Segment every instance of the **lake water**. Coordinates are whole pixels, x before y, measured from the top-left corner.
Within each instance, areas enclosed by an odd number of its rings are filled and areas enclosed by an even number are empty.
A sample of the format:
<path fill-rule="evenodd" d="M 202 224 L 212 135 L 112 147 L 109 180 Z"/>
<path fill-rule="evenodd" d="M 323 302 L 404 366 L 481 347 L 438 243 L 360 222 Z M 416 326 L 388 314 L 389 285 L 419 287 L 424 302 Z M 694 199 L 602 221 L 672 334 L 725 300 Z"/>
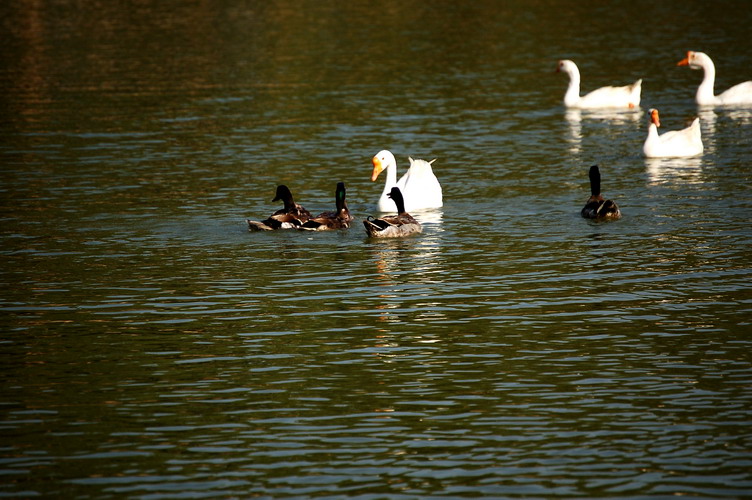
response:
<path fill-rule="evenodd" d="M 674 65 L 690 50 L 703 50 L 716 61 L 718 91 L 752 78 L 749 32 L 752 13 L 745 2 L 565 2 L 271 1 L 64 2 L 21 0 L 0 5 L 4 43 L 0 51 L 2 254 L 0 311 L 0 497 L 115 498 L 349 497 L 356 498 L 743 498 L 752 494 L 752 109 L 697 109 L 693 99 L 702 74 Z M 384 181 L 370 182 L 371 157 L 382 148 L 394 152 L 402 173 L 410 156 L 431 160 L 445 191 L 443 210 L 418 214 L 425 232 L 399 241 L 368 240 L 360 220 L 373 213 Z M 349 205 L 358 220 L 349 231 L 248 233 L 245 218 L 264 218 L 281 205 L 271 202 L 277 184 L 285 183 L 312 213 L 332 209 L 336 182 L 347 184 Z M 568 113 L 561 107 L 567 79 L 553 70 L 563 57 L 579 63 L 584 91 L 643 78 L 642 109 L 624 113 Z M 650 107 L 660 109 L 663 130 L 679 129 L 700 115 L 706 153 L 693 159 L 645 160 L 641 154 Z M 597 162 L 603 175 L 603 193 L 619 203 L 624 218 L 606 223 L 587 222 L 578 215 L 589 195 L 588 168 Z"/>

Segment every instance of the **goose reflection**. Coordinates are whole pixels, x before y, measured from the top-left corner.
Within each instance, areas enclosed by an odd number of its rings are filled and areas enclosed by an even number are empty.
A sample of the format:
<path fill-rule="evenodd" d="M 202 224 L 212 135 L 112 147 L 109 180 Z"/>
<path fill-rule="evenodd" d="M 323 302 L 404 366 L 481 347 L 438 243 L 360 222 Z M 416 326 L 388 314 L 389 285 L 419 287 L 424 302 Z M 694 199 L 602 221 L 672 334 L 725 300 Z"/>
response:
<path fill-rule="evenodd" d="M 670 183 L 679 181 L 686 184 L 699 184 L 705 181 L 702 170 L 702 158 L 698 157 L 690 158 L 646 158 L 645 161 L 648 177 L 651 184 L 659 184 Z"/>
<path fill-rule="evenodd" d="M 569 151 L 572 153 L 581 153 L 582 133 L 582 127 L 581 123 L 582 119 L 582 112 L 578 109 L 568 109 L 565 113 L 565 117 L 569 125 L 569 134 L 567 137 L 567 141 L 570 145 Z"/>
<path fill-rule="evenodd" d="M 740 123 L 737 124 L 749 125 L 752 124 L 752 106 L 743 108 L 723 110 L 723 114 L 733 120 Z"/>
<path fill-rule="evenodd" d="M 639 123 L 643 114 L 642 108 L 628 110 L 612 109 L 594 109 L 590 110 L 574 109 L 567 109 L 565 112 L 565 118 L 569 126 L 568 134 L 566 139 L 570 146 L 569 151 L 573 153 L 580 153 L 582 141 L 582 123 L 583 119 L 594 121 L 608 121 L 616 125 L 623 125 L 629 123 Z"/>
<path fill-rule="evenodd" d="M 700 119 L 702 127 L 703 139 L 706 151 L 712 153 L 716 152 L 716 132 L 719 127 L 722 135 L 724 127 L 729 127 L 729 120 L 733 122 L 733 127 L 746 126 L 752 124 L 752 107 L 748 107 L 736 109 L 724 108 L 698 107 L 697 115 Z"/>
<path fill-rule="evenodd" d="M 752 107 L 747 108 L 731 109 L 719 108 L 699 107 L 697 111 L 704 128 L 710 133 L 715 133 L 716 129 L 716 123 L 719 118 L 727 118 L 735 122 L 735 125 L 748 125 L 752 124 Z"/>
<path fill-rule="evenodd" d="M 703 107 L 705 108 L 698 108 L 698 116 L 700 119 L 704 150 L 704 154 L 714 153 L 716 150 L 716 123 L 718 119 L 717 113 L 711 108 Z"/>

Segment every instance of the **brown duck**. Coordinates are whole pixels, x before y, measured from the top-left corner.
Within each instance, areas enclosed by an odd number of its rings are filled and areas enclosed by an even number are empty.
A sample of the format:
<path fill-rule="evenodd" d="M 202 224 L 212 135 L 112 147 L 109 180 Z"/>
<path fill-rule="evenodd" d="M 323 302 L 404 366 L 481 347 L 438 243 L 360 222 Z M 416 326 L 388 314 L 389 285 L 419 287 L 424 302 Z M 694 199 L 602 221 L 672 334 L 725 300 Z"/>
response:
<path fill-rule="evenodd" d="M 294 201 L 292 193 L 286 185 L 278 185 L 273 202 L 281 200 L 284 204 L 283 208 L 275 212 L 265 220 L 260 221 L 247 220 L 250 231 L 264 231 L 280 229 L 288 229 L 299 228 L 304 223 L 311 218 L 310 212 Z"/>

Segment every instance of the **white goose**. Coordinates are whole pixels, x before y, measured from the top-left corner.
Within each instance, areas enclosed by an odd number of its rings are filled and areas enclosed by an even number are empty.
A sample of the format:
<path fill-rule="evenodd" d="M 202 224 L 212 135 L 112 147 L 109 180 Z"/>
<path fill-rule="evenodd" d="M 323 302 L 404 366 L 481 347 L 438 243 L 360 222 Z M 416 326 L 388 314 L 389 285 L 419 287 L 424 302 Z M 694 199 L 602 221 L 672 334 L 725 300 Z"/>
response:
<path fill-rule="evenodd" d="M 580 92 L 580 71 L 574 62 L 570 60 L 559 60 L 556 71 L 568 74 L 570 78 L 570 82 L 564 97 L 565 106 L 571 108 L 635 108 L 639 106 L 641 95 L 641 78 L 631 85 L 618 87 L 612 86 L 601 87 L 581 97 Z"/>
<path fill-rule="evenodd" d="M 699 118 L 696 118 L 690 126 L 684 129 L 675 131 L 669 131 L 659 136 L 657 129 L 660 125 L 659 115 L 657 109 L 651 109 L 649 113 L 651 119 L 648 129 L 648 135 L 643 146 L 643 154 L 647 157 L 651 158 L 660 157 L 687 157 L 699 155 L 703 152 L 703 148 Z"/>
<path fill-rule="evenodd" d="M 677 63 L 677 66 L 688 66 L 692 69 L 704 69 L 704 77 L 697 91 L 695 99 L 698 105 L 724 106 L 725 105 L 752 105 L 752 81 L 747 81 L 734 86 L 719 95 L 714 95 L 715 69 L 714 63 L 709 56 L 702 52 L 688 51 L 687 57 Z"/>
<path fill-rule="evenodd" d="M 440 184 L 433 172 L 431 165 L 435 159 L 430 162 L 409 158 L 411 164 L 409 169 L 397 182 L 396 161 L 394 156 L 389 150 L 382 150 L 372 158 L 373 168 L 371 180 L 375 181 L 383 170 L 386 170 L 386 180 L 382 194 L 377 203 L 378 211 L 387 212 L 394 210 L 394 201 L 387 196 L 393 187 L 398 187 L 404 196 L 406 212 L 410 212 L 425 209 L 443 207 L 442 189 Z"/>

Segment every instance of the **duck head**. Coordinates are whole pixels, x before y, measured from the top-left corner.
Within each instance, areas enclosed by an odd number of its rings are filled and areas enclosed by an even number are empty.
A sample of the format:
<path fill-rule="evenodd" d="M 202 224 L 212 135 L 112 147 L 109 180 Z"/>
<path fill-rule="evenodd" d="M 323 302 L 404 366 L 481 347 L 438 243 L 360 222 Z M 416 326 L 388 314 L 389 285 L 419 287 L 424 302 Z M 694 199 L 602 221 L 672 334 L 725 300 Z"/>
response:
<path fill-rule="evenodd" d="M 336 209 L 338 215 L 342 213 L 344 209 L 347 210 L 346 199 L 346 191 L 344 182 L 338 182 L 335 193 Z"/>
<path fill-rule="evenodd" d="M 276 190 L 276 194 L 272 201 L 273 202 L 279 201 L 283 201 L 285 209 L 289 209 L 294 206 L 294 200 L 291 192 L 286 185 L 278 185 Z"/>
<path fill-rule="evenodd" d="M 393 187 L 387 196 L 395 202 L 397 209 L 398 214 L 405 213 L 405 208 L 403 195 L 398 187 Z"/>
<path fill-rule="evenodd" d="M 598 165 L 594 165 L 590 167 L 589 174 L 589 178 L 591 186 L 591 197 L 598 197 L 600 194 L 600 190 L 601 178 L 599 169 Z"/>

